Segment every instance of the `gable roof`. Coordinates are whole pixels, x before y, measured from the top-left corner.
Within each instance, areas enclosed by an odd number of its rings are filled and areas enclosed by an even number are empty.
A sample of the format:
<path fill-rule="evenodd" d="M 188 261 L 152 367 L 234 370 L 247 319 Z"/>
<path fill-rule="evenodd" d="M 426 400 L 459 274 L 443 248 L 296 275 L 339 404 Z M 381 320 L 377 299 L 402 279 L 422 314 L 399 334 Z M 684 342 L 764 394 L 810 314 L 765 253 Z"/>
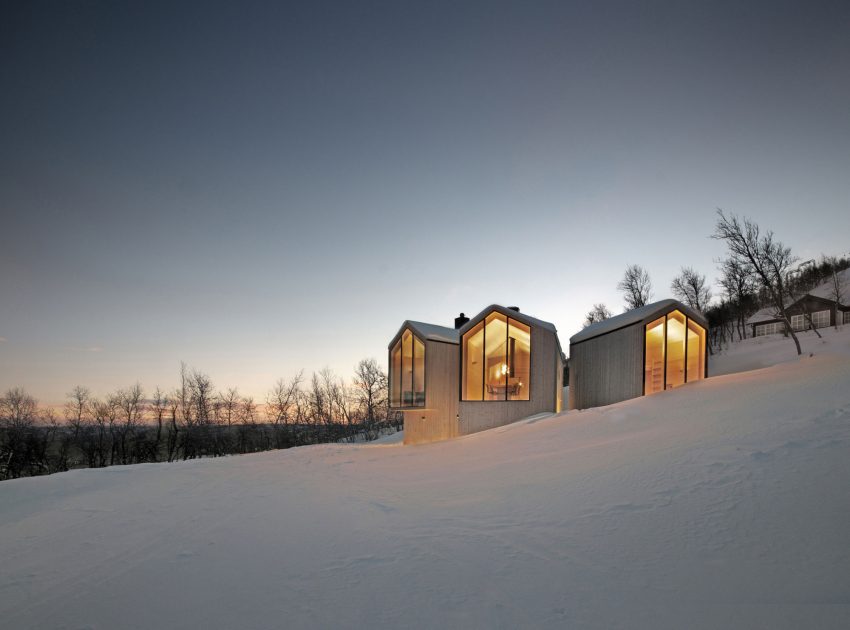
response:
<path fill-rule="evenodd" d="M 807 294 L 812 296 L 822 298 L 834 302 L 834 287 L 831 275 L 822 283 Z M 837 273 L 841 285 L 841 298 L 838 302 L 843 305 L 850 305 L 850 268 Z"/>
<path fill-rule="evenodd" d="M 423 341 L 427 340 L 453 344 L 459 344 L 459 332 L 457 329 L 421 322 L 410 320 L 405 321 L 391 341 L 388 346 L 391 349 L 405 329 L 409 328 L 417 336 Z"/>
<path fill-rule="evenodd" d="M 771 322 L 781 320 L 780 316 L 777 312 L 775 307 L 771 306 L 760 309 L 746 320 L 747 325 L 751 325 L 760 323 Z"/>
<path fill-rule="evenodd" d="M 593 324 L 585 328 L 570 338 L 570 344 L 580 343 L 623 328 L 652 320 L 673 310 L 678 310 L 704 327 L 708 327 L 706 318 L 697 311 L 674 299 L 664 299 Z"/>
<path fill-rule="evenodd" d="M 554 335 L 557 347 L 557 350 L 563 361 L 565 356 L 562 349 L 555 325 L 550 322 L 538 319 L 521 312 L 496 304 L 491 304 L 485 308 L 472 318 L 457 331 L 461 336 L 470 330 L 492 312 L 498 312 L 505 316 L 525 324 L 531 327 L 535 327 L 549 331 Z"/>
<path fill-rule="evenodd" d="M 541 328 L 557 333 L 556 327 L 551 323 L 532 317 L 521 312 L 510 309 L 497 304 L 491 304 L 476 315 L 460 328 L 459 332 L 462 335 L 476 325 L 492 312 L 496 311 L 506 316 L 530 326 Z"/>

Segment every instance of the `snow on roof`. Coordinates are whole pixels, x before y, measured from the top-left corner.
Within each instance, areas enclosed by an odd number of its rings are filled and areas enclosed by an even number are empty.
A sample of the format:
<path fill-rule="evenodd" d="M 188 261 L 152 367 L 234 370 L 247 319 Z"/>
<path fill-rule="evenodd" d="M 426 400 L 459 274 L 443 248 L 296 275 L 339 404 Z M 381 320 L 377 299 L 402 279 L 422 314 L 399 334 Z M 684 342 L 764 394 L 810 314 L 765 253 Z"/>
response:
<path fill-rule="evenodd" d="M 775 307 L 771 306 L 760 309 L 746 320 L 748 325 L 749 325 L 773 321 L 781 319 L 777 312 Z"/>
<path fill-rule="evenodd" d="M 391 348 L 405 329 L 409 328 L 419 337 L 423 340 L 428 340 L 454 344 L 459 344 L 459 331 L 453 328 L 415 321 L 410 320 L 406 320 L 402 325 L 388 346 Z"/>
<path fill-rule="evenodd" d="M 579 343 L 628 326 L 636 324 L 677 308 L 691 318 L 696 320 L 706 327 L 707 323 L 703 315 L 674 299 L 664 299 L 593 324 L 572 336 L 569 340 L 571 344 Z"/>
<path fill-rule="evenodd" d="M 809 295 L 829 300 L 834 302 L 834 288 L 833 279 L 830 275 L 825 281 L 809 292 Z M 837 272 L 841 285 L 841 297 L 839 304 L 846 305 L 850 304 L 850 268 Z"/>
<path fill-rule="evenodd" d="M 460 329 L 463 334 L 470 329 L 492 312 L 497 311 L 511 318 L 531 326 L 547 329 L 552 332 L 557 333 L 556 327 L 552 323 L 532 317 L 524 313 L 496 304 L 491 304 L 476 315 Z"/>
<path fill-rule="evenodd" d="M 425 339 L 450 343 L 458 343 L 459 339 L 459 335 L 458 330 L 450 327 L 441 326 L 427 323 L 408 320 L 408 324 Z"/>

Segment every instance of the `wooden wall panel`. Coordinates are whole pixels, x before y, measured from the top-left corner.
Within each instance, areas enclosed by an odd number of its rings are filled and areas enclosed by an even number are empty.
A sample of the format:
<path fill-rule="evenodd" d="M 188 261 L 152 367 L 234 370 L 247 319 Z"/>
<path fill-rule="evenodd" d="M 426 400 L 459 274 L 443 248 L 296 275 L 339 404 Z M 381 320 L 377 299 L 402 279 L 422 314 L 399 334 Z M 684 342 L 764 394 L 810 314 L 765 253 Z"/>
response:
<path fill-rule="evenodd" d="M 641 323 L 573 345 L 570 350 L 570 409 L 581 409 L 610 404 L 643 395 L 643 358 L 644 328 Z"/>
<path fill-rule="evenodd" d="M 458 425 L 459 349 L 457 345 L 433 341 L 426 341 L 426 404 L 424 408 L 404 411 L 404 444 L 417 444 L 452 438 L 458 436 Z"/>
<path fill-rule="evenodd" d="M 562 365 L 555 334 L 548 330 L 536 327 L 531 327 L 531 384 L 530 401 L 459 401 L 459 435 L 465 435 L 507 424 L 538 413 L 555 411 L 557 404 L 557 388 L 562 378 Z"/>

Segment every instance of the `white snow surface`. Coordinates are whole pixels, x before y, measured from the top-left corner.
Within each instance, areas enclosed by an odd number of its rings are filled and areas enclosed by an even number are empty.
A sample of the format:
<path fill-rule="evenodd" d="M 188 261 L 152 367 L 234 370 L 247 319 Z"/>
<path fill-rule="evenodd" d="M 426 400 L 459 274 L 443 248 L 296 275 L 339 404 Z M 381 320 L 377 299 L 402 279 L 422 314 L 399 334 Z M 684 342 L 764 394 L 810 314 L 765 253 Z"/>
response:
<path fill-rule="evenodd" d="M 409 448 L 398 444 L 326 445 L 221 459 L 88 470 L 0 483 L 0 624 L 4 628 L 677 628 L 850 628 L 850 328 L 806 344 L 815 355 L 795 359 L 793 344 L 784 338 L 754 340 L 712 360 L 716 372 L 733 372 L 759 354 L 784 362 L 761 369 L 718 376 L 663 393 L 602 408 L 538 418 L 446 442 Z"/>

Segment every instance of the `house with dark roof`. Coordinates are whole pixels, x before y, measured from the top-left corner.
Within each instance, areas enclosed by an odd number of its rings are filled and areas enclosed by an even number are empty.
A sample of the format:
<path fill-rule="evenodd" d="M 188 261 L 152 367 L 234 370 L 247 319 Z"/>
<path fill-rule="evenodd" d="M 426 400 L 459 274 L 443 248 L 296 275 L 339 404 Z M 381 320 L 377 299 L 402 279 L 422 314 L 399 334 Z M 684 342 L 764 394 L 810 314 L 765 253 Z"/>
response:
<path fill-rule="evenodd" d="M 570 360 L 569 409 L 581 409 L 611 404 L 635 397 L 656 393 L 706 378 L 708 374 L 706 343 L 707 320 L 702 314 L 674 299 L 665 299 L 588 326 L 570 338 Z"/>
<path fill-rule="evenodd" d="M 565 359 L 554 325 L 524 314 L 516 307 L 505 307 L 493 304 L 470 319 L 461 314 L 455 321 L 454 328 L 406 320 L 389 344 L 390 384 L 390 405 L 404 414 L 405 444 L 423 443 L 465 435 L 502 425 L 543 412 L 558 412 L 562 409 L 563 368 Z"/>
<path fill-rule="evenodd" d="M 841 290 L 840 299 L 836 300 L 833 278 L 829 278 L 794 302 L 786 308 L 792 329 L 797 332 L 812 328 L 821 328 L 850 323 L 850 268 L 837 273 Z M 785 332 L 785 324 L 781 316 L 774 307 L 767 307 L 759 310 L 747 319 L 747 323 L 752 329 L 752 336 L 757 337 Z"/>

